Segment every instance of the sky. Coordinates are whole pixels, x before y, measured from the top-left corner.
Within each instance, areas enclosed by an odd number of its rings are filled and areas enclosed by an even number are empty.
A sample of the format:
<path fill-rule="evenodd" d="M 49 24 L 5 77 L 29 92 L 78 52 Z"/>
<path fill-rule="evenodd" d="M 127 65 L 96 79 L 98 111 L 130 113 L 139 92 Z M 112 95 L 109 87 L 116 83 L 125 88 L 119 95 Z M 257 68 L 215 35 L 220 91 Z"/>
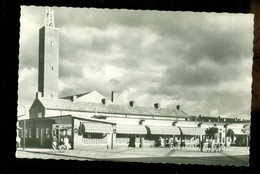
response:
<path fill-rule="evenodd" d="M 164 108 L 176 108 L 176 105 L 181 105 L 182 110 L 191 115 L 216 116 L 246 118 L 250 119 L 252 73 L 253 41 L 253 14 L 210 13 L 136 10 L 128 10 L 81 8 L 53 7 L 55 19 L 55 27 L 60 29 L 59 97 L 61 97 L 95 90 L 110 99 L 111 91 L 116 91 L 118 103 L 126 105 L 133 99 L 139 106 L 153 107 L 153 103 L 159 103 Z M 39 30 L 44 24 L 45 10 L 49 7 L 21 6 L 20 30 L 19 71 L 18 102 L 21 109 L 18 108 L 18 116 L 22 109 L 21 105 L 25 106 L 27 115 L 28 111 L 34 100 L 38 87 L 38 52 Z"/>

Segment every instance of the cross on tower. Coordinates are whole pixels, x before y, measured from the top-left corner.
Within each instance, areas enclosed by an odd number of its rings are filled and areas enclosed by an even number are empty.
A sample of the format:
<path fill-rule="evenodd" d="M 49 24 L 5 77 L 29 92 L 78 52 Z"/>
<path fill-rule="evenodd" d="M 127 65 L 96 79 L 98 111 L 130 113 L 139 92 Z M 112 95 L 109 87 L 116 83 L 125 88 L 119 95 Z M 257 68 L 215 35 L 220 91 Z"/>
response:
<path fill-rule="evenodd" d="M 54 10 L 52 10 L 49 8 L 50 9 L 46 9 L 45 18 L 45 24 L 43 25 L 51 27 L 55 27 L 54 22 Z"/>

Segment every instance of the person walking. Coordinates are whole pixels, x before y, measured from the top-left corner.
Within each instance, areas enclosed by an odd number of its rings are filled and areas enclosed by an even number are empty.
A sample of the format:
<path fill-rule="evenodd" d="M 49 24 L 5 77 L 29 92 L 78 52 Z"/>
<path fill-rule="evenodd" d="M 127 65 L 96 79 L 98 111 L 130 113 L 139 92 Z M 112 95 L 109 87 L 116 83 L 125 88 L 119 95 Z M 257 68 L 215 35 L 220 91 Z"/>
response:
<path fill-rule="evenodd" d="M 208 143 L 208 147 L 207 151 L 210 151 L 211 153 L 212 143 L 211 139 L 209 139 Z"/>
<path fill-rule="evenodd" d="M 53 154 L 57 148 L 57 138 L 55 134 L 54 134 L 52 140 L 52 142 Z"/>
<path fill-rule="evenodd" d="M 200 145 L 200 151 L 203 152 L 204 142 L 205 141 L 201 140 Z"/>
<path fill-rule="evenodd" d="M 71 149 L 70 143 L 69 145 L 69 140 L 67 136 L 65 136 L 64 141 L 64 145 L 65 149 L 67 152 L 67 154 L 70 147 Z"/>

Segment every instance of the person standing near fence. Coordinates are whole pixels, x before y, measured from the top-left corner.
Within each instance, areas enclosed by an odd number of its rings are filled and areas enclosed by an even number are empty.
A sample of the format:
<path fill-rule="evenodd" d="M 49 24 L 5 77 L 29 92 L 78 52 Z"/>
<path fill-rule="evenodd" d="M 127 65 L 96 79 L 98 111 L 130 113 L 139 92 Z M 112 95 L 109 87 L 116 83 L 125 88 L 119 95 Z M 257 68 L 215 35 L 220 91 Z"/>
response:
<path fill-rule="evenodd" d="M 57 138 L 55 134 L 54 133 L 52 140 L 52 145 L 53 151 L 54 153 L 57 147 Z"/>

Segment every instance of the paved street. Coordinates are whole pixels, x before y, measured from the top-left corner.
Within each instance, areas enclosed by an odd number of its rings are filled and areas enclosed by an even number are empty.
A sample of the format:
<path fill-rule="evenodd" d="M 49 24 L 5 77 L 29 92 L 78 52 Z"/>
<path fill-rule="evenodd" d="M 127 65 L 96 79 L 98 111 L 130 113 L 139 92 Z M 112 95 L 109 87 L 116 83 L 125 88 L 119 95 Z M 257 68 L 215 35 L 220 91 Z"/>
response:
<path fill-rule="evenodd" d="M 26 148 L 24 152 L 22 149 L 18 149 L 16 153 L 16 158 L 27 158 L 50 159 L 54 159 L 77 160 L 101 160 L 118 161 L 141 162 L 169 163 L 184 164 L 195 164 L 218 165 L 226 165 L 247 166 L 249 159 L 249 149 L 244 147 L 233 147 L 225 150 L 221 153 L 217 152 L 206 152 L 208 151 L 201 152 L 197 150 L 193 149 L 187 149 L 183 150 L 179 149 L 161 148 L 129 148 L 107 149 L 100 149 L 78 150 L 70 150 L 67 154 L 67 152 L 62 153 L 57 150 L 54 154 L 51 149 Z"/>

